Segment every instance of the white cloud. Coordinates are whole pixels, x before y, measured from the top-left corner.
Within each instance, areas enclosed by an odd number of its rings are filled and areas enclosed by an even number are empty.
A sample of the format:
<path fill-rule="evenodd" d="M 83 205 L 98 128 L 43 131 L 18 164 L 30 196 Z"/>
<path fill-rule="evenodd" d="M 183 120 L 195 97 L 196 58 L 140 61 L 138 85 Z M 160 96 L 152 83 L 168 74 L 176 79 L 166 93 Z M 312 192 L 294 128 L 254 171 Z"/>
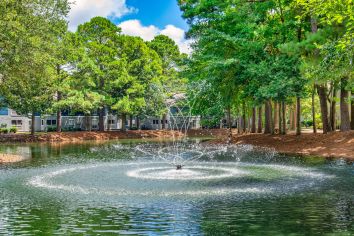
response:
<path fill-rule="evenodd" d="M 156 27 L 152 25 L 148 26 L 143 26 L 139 20 L 127 20 L 129 21 L 125 21 L 118 25 L 122 30 L 122 33 L 127 35 L 134 36 L 139 36 L 146 41 L 148 41 L 152 40 L 155 36 L 159 34 L 160 30 Z"/>
<path fill-rule="evenodd" d="M 122 33 L 133 36 L 139 36 L 146 41 L 150 41 L 156 36 L 162 34 L 167 36 L 174 40 L 179 47 L 181 52 L 189 54 L 191 53 L 191 47 L 190 49 L 191 40 L 186 40 L 184 36 L 185 34 L 184 30 L 177 27 L 173 25 L 167 25 L 164 29 L 160 29 L 153 25 L 147 26 L 143 26 L 139 20 L 129 20 L 125 21 L 118 25 L 122 29 Z"/>
<path fill-rule="evenodd" d="M 75 31 L 78 25 L 88 21 L 93 17 L 98 16 L 119 18 L 129 13 L 136 11 L 136 9 L 126 6 L 126 0 L 73 0 L 71 5 L 71 9 L 69 15 L 69 30 Z"/>

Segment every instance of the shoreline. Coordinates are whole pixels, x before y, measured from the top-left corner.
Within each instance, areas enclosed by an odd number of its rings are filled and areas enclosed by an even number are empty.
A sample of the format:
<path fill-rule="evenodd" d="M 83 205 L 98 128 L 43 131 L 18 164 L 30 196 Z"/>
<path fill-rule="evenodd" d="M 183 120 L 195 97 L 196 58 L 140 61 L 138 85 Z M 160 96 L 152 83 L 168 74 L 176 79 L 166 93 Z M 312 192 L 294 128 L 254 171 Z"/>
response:
<path fill-rule="evenodd" d="M 325 135 L 321 134 L 304 133 L 298 137 L 294 134 L 280 135 L 256 134 L 237 134 L 237 130 L 233 130 L 233 135 L 232 144 L 247 144 L 260 147 L 273 148 L 276 152 L 287 155 L 308 156 L 316 156 L 324 158 L 337 159 L 343 158 L 354 162 L 354 131 L 344 132 L 333 132 Z M 143 130 L 141 131 L 135 130 L 126 132 L 118 131 L 94 132 L 88 132 L 84 131 L 80 132 L 46 133 L 41 133 L 33 136 L 28 134 L 16 134 L 0 135 L 0 144 L 42 143 L 56 144 L 65 143 L 79 143 L 87 141 L 96 141 L 103 142 L 111 140 L 138 139 L 167 139 L 175 135 L 175 137 L 183 137 L 182 133 L 175 131 L 161 130 Z M 190 130 L 187 134 L 189 137 L 214 138 L 206 142 L 217 144 L 227 144 L 226 138 L 229 130 L 224 129 L 212 129 L 210 130 Z M 17 156 L 13 158 L 0 158 L 0 163 L 8 162 L 5 159 L 22 161 L 22 159 Z"/>
<path fill-rule="evenodd" d="M 163 130 L 129 130 L 124 132 L 122 131 L 106 131 L 102 132 L 90 131 L 63 132 L 59 133 L 56 132 L 40 133 L 34 135 L 26 134 L 10 134 L 0 135 L 0 144 L 4 144 L 37 143 L 62 143 L 69 142 L 96 141 L 121 140 L 119 139 L 133 139 L 156 138 L 165 138 L 172 137 L 174 134 L 176 138 L 184 135 L 179 132 L 174 131 L 172 136 L 171 131 Z"/>

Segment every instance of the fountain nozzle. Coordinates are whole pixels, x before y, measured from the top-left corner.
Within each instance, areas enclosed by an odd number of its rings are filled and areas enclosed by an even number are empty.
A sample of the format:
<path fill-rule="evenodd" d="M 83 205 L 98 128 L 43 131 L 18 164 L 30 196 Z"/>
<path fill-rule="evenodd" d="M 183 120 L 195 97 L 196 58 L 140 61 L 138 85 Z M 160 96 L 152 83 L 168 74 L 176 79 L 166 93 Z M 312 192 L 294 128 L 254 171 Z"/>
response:
<path fill-rule="evenodd" d="M 182 165 L 176 165 L 176 170 L 182 170 Z"/>

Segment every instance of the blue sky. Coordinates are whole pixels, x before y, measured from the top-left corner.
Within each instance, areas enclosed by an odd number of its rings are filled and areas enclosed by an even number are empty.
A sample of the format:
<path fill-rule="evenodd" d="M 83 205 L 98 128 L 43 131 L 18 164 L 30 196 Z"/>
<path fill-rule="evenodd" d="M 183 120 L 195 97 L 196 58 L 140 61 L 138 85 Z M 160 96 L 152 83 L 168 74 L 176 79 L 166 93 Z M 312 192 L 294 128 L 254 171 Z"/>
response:
<path fill-rule="evenodd" d="M 138 11 L 124 16 L 120 19 L 116 19 L 115 22 L 117 22 L 134 19 L 139 19 L 143 25 L 154 25 L 160 28 L 164 28 L 167 25 L 171 24 L 184 30 L 188 30 L 188 26 L 183 18 L 181 17 L 182 13 L 179 8 L 176 0 L 127 0 L 126 3 L 128 7 L 134 7 Z"/>
<path fill-rule="evenodd" d="M 181 17 L 182 13 L 177 4 L 177 0 L 74 0 L 68 17 L 70 30 L 75 31 L 78 25 L 88 21 L 93 17 L 100 16 L 110 19 L 122 29 L 122 33 L 127 35 L 138 36 L 147 41 L 151 40 L 156 36 L 160 34 L 166 35 L 173 39 L 179 47 L 182 52 L 186 53 L 190 53 L 191 51 L 190 47 L 191 41 L 185 39 L 185 33 L 188 29 L 188 26 L 183 18 Z"/>

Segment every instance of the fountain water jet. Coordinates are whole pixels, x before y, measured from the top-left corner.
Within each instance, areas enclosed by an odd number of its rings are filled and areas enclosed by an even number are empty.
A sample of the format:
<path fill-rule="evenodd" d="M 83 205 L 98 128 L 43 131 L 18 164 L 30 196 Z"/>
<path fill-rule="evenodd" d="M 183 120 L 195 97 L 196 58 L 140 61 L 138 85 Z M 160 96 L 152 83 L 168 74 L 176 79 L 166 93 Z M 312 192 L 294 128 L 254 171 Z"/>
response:
<path fill-rule="evenodd" d="M 182 170 L 182 167 L 184 166 L 180 165 L 176 165 L 176 170 Z"/>

